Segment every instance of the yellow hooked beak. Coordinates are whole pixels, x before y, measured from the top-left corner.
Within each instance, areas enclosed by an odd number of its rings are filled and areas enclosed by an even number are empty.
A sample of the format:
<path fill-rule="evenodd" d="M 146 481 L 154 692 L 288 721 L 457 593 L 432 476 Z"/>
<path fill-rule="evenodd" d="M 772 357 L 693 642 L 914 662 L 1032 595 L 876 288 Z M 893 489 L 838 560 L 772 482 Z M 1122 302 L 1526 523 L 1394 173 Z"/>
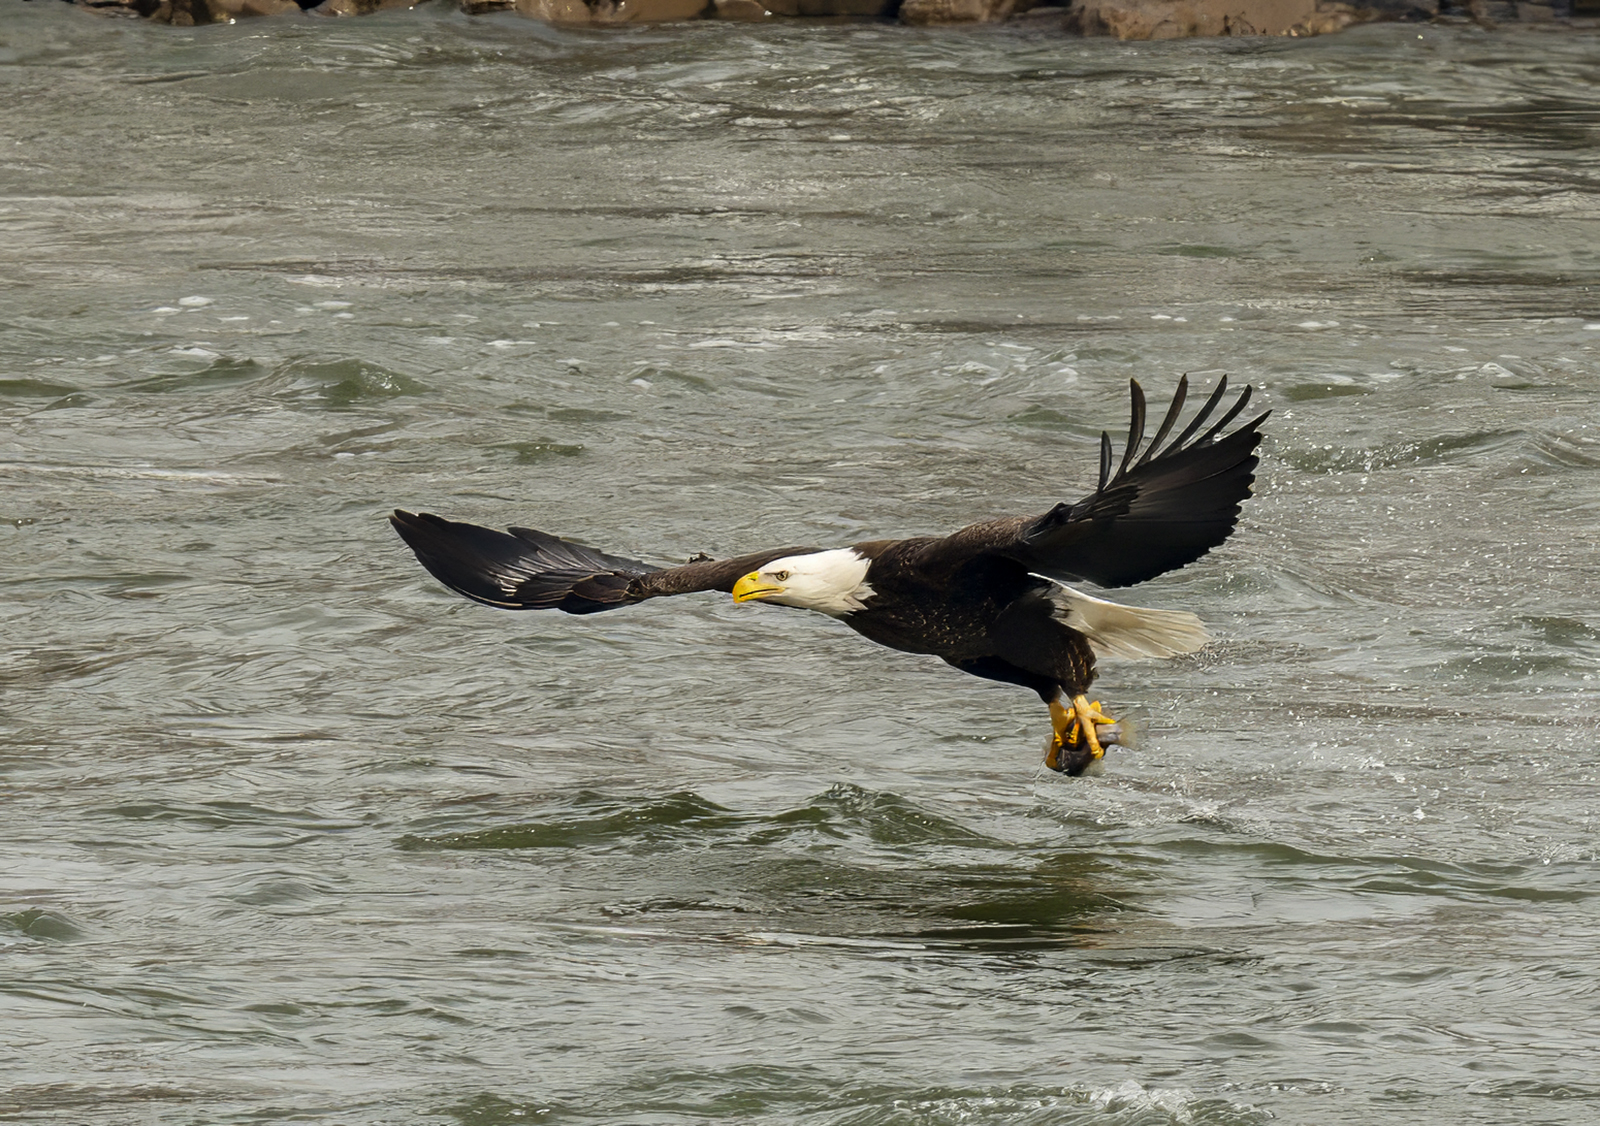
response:
<path fill-rule="evenodd" d="M 741 602 L 762 599 L 774 594 L 782 593 L 785 588 L 779 584 L 763 581 L 759 572 L 752 572 L 738 579 L 731 590 L 735 602 Z"/>

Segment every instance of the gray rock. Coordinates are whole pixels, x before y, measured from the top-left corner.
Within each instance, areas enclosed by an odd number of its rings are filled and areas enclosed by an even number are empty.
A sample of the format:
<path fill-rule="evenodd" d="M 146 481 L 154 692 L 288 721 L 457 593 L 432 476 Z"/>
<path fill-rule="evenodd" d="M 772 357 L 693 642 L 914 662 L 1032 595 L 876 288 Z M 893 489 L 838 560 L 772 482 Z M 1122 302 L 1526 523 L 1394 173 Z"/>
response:
<path fill-rule="evenodd" d="M 724 19 L 748 21 L 760 21 L 771 17 L 773 13 L 759 0 L 715 0 L 715 14 L 717 18 Z"/>
<path fill-rule="evenodd" d="M 313 9 L 318 14 L 337 16 L 347 16 L 366 15 L 380 10 L 403 7 L 408 8 L 414 7 L 419 0 L 325 0 Z"/>
<path fill-rule="evenodd" d="M 1127 40 L 1166 39 L 1197 36 L 1316 35 L 1336 31 L 1355 23 L 1395 17 L 1400 12 L 1323 0 L 1072 0 L 1066 18 L 1068 28 L 1085 35 L 1107 35 Z M 1421 13 L 1418 5 L 1430 0 L 1378 0 L 1382 4 L 1402 10 L 1408 15 Z"/>
<path fill-rule="evenodd" d="M 774 15 L 800 17 L 885 17 L 893 14 L 896 8 L 895 0 L 762 0 Z"/>
<path fill-rule="evenodd" d="M 1337 0 L 1067 0 L 1065 26 L 1086 35 L 1107 35 L 1126 40 L 1228 35 L 1304 35 L 1328 33 L 1356 23 L 1382 19 L 1432 18 L 1442 2 L 1468 13 L 1486 27 L 1501 21 L 1542 22 L 1580 14 L 1580 5 L 1600 6 L 1600 0 L 1365 0 L 1347 3 Z M 1039 0 L 453 0 L 468 14 L 509 11 L 554 24 L 599 26 L 706 18 L 757 21 L 778 17 L 894 18 L 911 25 L 947 25 L 1001 21 L 1035 8 Z M 327 16 L 357 16 L 398 7 L 414 7 L 418 0 L 232 0 L 68 0 L 97 13 L 134 15 L 181 26 L 300 12 L 302 8 Z"/>
<path fill-rule="evenodd" d="M 899 11 L 900 20 L 904 23 L 918 25 L 940 25 L 999 21 L 1007 19 L 1015 9 L 1015 0 L 904 0 Z"/>

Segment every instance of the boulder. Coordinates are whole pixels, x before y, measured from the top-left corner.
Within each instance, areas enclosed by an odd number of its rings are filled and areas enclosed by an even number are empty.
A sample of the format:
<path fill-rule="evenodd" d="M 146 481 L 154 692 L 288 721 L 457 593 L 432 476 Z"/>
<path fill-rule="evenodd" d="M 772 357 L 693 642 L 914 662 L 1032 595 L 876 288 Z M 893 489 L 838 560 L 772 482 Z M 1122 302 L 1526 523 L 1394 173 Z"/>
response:
<path fill-rule="evenodd" d="M 763 0 L 766 7 L 773 15 L 796 17 L 881 17 L 892 16 L 898 6 L 898 0 Z"/>
<path fill-rule="evenodd" d="M 337 16 L 353 16 L 370 14 L 385 9 L 414 7 L 420 0 L 327 0 L 313 8 L 316 13 Z"/>
<path fill-rule="evenodd" d="M 99 14 L 114 16 L 153 17 L 159 0 L 72 0 L 76 5 Z"/>
<path fill-rule="evenodd" d="M 658 22 L 684 20 L 700 18 L 711 5 L 710 0 L 592 0 L 589 5 L 591 22 L 606 25 L 641 22 Z"/>
<path fill-rule="evenodd" d="M 561 25 L 583 24 L 593 22 L 588 5 L 581 0 L 515 0 L 506 6 L 522 15 Z"/>
<path fill-rule="evenodd" d="M 637 22 L 659 22 L 700 18 L 707 11 L 710 0 L 585 0 L 458 0 L 464 12 L 475 15 L 498 11 L 514 11 L 521 15 L 558 25 L 616 25 Z"/>
<path fill-rule="evenodd" d="M 294 0 L 159 0 L 159 3 L 133 3 L 128 6 L 155 21 L 181 26 L 189 26 L 231 21 L 232 19 L 298 13 L 302 7 Z"/>
<path fill-rule="evenodd" d="M 295 13 L 301 10 L 297 0 L 206 0 L 213 21 L 222 22 L 231 19 L 278 15 Z"/>
<path fill-rule="evenodd" d="M 1487 27 L 1502 18 L 1529 22 L 1563 18 L 1584 4 L 1600 5 L 1600 0 L 1256 0 L 1067 0 L 1067 30 L 1126 39 L 1153 39 L 1222 35 L 1308 35 L 1335 31 L 1350 24 L 1374 20 L 1432 18 L 1443 4 L 1466 8 Z M 468 14 L 509 11 L 554 24 L 599 26 L 706 18 L 761 21 L 774 17 L 894 18 L 914 25 L 948 25 L 1002 21 L 1053 0 L 454 0 Z M 69 0 L 78 6 L 105 13 L 134 15 L 181 26 L 293 13 L 305 8 L 329 16 L 357 16 L 395 7 L 414 7 L 418 0 L 205 0 Z"/>
<path fill-rule="evenodd" d="M 1307 33 L 1315 35 L 1332 33 L 1358 22 L 1370 22 L 1381 17 L 1376 15 L 1369 9 L 1358 10 L 1347 4 L 1339 3 L 1331 3 L 1324 0 L 1318 6 L 1317 12 L 1307 24 L 1305 29 Z"/>
<path fill-rule="evenodd" d="M 715 0 L 715 16 L 720 19 L 747 21 L 758 21 L 768 19 L 773 13 L 759 0 Z"/>
<path fill-rule="evenodd" d="M 1007 19 L 1016 8 L 1016 0 L 903 0 L 899 13 L 900 22 L 916 25 L 941 25 L 999 21 Z"/>
<path fill-rule="evenodd" d="M 1067 14 L 1067 27 L 1085 35 L 1107 35 L 1126 40 L 1168 39 L 1199 36 L 1312 34 L 1312 24 L 1319 24 L 1317 0 L 1073 0 Z"/>

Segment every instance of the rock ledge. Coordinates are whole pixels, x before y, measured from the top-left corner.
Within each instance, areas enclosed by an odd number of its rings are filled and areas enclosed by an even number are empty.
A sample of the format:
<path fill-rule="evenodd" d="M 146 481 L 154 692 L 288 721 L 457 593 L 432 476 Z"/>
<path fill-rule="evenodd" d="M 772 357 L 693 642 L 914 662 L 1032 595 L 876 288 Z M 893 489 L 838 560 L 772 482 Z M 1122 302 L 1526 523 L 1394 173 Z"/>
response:
<path fill-rule="evenodd" d="M 1028 11 L 1040 19 L 1058 11 L 1066 29 L 1081 34 L 1140 40 L 1208 36 L 1278 35 L 1299 36 L 1325 34 L 1356 23 L 1400 19 L 1466 18 L 1488 28 L 1506 22 L 1541 23 L 1564 20 L 1593 25 L 1600 12 L 1600 0 L 1553 0 L 1549 3 L 1526 3 L 1521 0 L 1371 0 L 1363 4 L 1338 0 L 912 0 L 434 0 L 455 3 L 469 15 L 508 11 L 555 24 L 599 26 L 698 19 L 764 20 L 776 18 L 896 19 L 909 25 L 949 25 L 998 22 Z M 359 16 L 387 9 L 415 7 L 420 0 L 67 0 L 77 6 L 100 13 L 127 15 L 183 26 L 269 16 Z"/>

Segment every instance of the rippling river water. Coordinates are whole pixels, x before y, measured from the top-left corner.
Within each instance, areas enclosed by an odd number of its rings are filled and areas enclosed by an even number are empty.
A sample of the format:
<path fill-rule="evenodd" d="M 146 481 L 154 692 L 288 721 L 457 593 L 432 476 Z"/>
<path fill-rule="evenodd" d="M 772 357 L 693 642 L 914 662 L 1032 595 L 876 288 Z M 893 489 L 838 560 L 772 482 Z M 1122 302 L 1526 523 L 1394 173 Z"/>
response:
<path fill-rule="evenodd" d="M 186 30 L 92 19 L 60 3 L 9 4 L 0 23 L 0 481 L 0 1119 L 33 1122 L 1075 1124 L 1600 1121 L 1597 517 L 1600 512 L 1600 42 L 1592 35 L 1380 25 L 1318 40 L 1124 44 L 1061 37 L 1047 19 L 967 32 L 862 25 L 686 25 L 587 33 L 432 9 L 345 22 L 290 19 Z M 1082 495 L 1102 428 L 1123 428 L 1130 375 L 1162 403 L 1180 373 L 1253 382 L 1273 411 L 1257 495 L 1227 547 L 1127 599 L 1200 612 L 1220 639 L 1194 659 L 1105 666 L 1097 695 L 1144 728 L 1096 780 L 1041 772 L 1046 717 L 1033 696 L 871 646 L 825 618 L 700 595 L 592 618 L 494 612 L 446 594 L 419 569 L 382 519 L 394 505 L 541 527 L 648 560 L 929 532 Z"/>

